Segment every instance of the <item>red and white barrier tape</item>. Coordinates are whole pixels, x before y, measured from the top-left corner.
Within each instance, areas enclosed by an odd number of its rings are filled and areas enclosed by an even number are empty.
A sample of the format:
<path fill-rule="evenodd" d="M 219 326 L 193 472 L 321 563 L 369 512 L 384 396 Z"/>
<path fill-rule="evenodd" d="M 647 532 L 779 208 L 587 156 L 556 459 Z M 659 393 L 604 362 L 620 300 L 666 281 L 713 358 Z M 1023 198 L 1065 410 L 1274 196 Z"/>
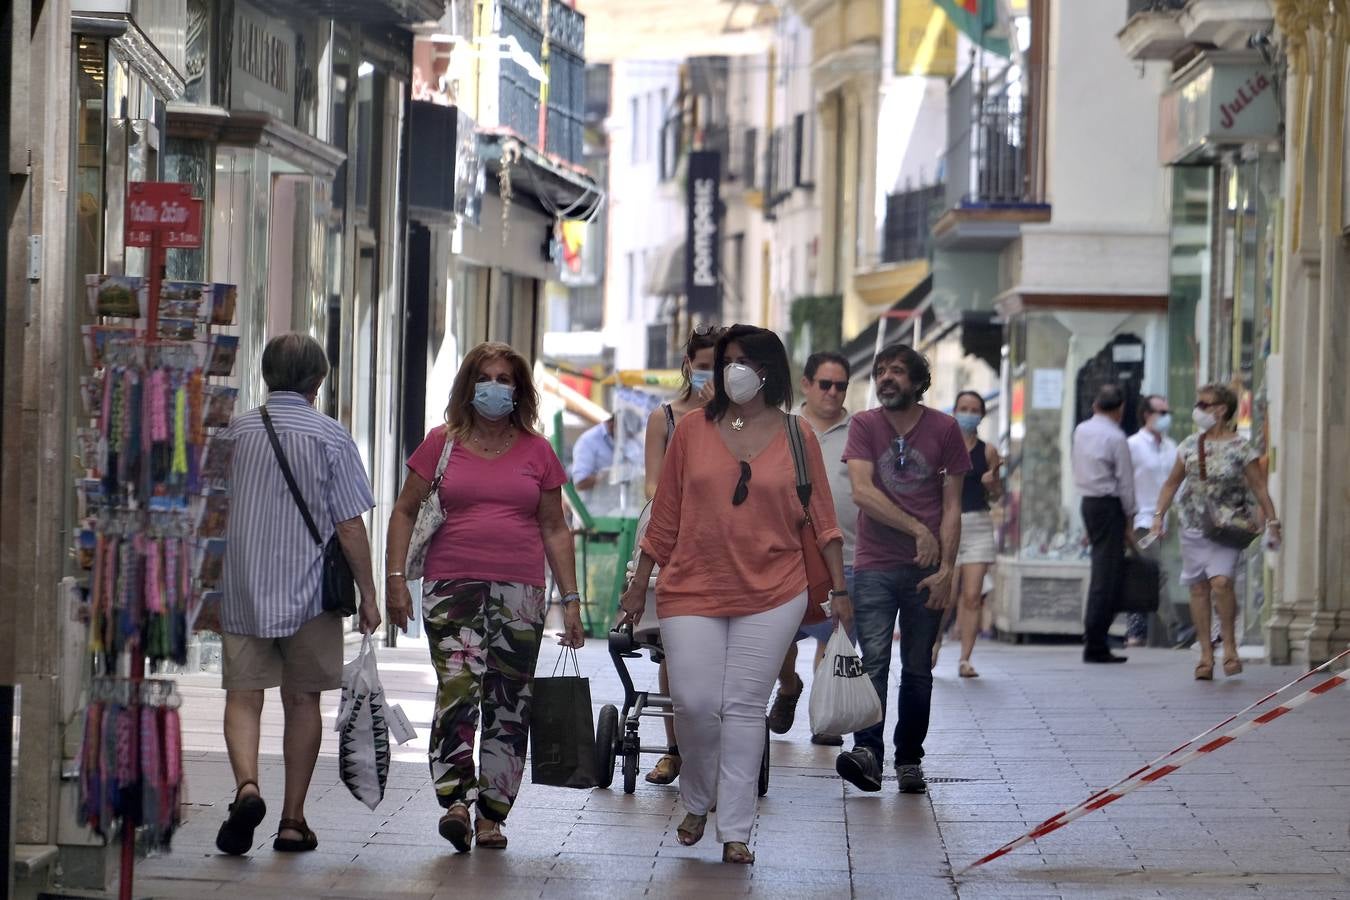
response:
<path fill-rule="evenodd" d="M 1249 712 L 1256 709 L 1290 688 L 1324 671 L 1350 654 L 1349 648 L 1331 659 L 1137 770 L 1116 783 L 1095 793 L 1084 801 L 1051 817 L 1021 836 L 965 867 L 959 874 L 1003 856 L 1024 845 L 1045 836 L 1087 813 L 1106 806 L 1143 785 L 1155 782 L 1201 756 L 1209 754 L 1253 730 L 1270 723 L 1296 708 L 1350 680 L 1343 676 L 1334 675 L 1284 703 L 1230 730 L 1192 750 L 1186 751 L 1205 738 Z"/>

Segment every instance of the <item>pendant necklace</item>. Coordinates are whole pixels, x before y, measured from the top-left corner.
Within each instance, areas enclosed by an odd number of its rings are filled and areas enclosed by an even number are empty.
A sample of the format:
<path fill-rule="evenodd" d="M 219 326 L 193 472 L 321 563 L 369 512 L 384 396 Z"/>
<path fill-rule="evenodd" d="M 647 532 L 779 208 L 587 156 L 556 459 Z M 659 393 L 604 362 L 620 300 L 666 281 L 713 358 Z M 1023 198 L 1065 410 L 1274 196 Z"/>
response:
<path fill-rule="evenodd" d="M 514 431 L 508 431 L 505 438 L 505 442 L 500 448 L 494 448 L 485 446 L 481 435 L 475 434 L 471 436 L 471 440 L 484 452 L 497 456 L 504 452 L 510 445 Z"/>
<path fill-rule="evenodd" d="M 738 417 L 731 422 L 731 428 L 736 432 L 742 431 L 745 426 L 744 418 Z"/>

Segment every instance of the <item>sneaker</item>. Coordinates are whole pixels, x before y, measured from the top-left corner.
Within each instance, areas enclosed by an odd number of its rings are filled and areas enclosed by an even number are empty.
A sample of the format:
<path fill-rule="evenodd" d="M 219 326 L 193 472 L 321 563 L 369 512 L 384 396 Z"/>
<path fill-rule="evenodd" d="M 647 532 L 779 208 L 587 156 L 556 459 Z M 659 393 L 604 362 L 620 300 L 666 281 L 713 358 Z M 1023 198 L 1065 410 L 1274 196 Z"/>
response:
<path fill-rule="evenodd" d="M 810 739 L 812 744 L 824 746 L 842 746 L 844 741 L 842 735 L 830 734 L 813 734 Z"/>
<path fill-rule="evenodd" d="M 868 748 L 855 748 L 854 750 L 840 753 L 836 761 L 836 771 L 844 779 L 861 790 L 868 792 L 876 792 L 881 790 L 881 771 L 873 753 Z"/>
<path fill-rule="evenodd" d="M 897 773 L 899 784 L 899 792 L 904 793 L 912 793 L 921 794 L 927 792 L 927 784 L 921 766 L 917 764 L 897 766 Z"/>

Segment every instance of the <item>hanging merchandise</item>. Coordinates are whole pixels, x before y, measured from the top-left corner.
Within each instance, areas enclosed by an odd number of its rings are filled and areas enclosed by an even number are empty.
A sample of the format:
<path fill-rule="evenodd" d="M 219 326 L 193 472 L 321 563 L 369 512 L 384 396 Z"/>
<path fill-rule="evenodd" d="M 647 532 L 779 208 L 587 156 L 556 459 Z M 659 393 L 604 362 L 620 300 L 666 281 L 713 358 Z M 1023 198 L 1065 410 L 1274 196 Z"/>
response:
<path fill-rule="evenodd" d="M 148 845 L 166 850 L 181 818 L 183 778 L 178 700 L 173 681 L 145 678 L 146 672 L 186 663 L 189 637 L 202 605 L 219 596 L 230 502 L 226 484 L 232 448 L 215 433 L 231 421 L 239 389 L 216 381 L 232 376 L 240 338 L 212 330 L 233 325 L 237 294 L 234 285 L 162 281 L 166 247 L 200 248 L 202 207 L 187 184 L 132 183 L 127 194 L 125 245 L 149 247 L 149 276 L 87 275 L 88 311 L 99 320 L 82 328 L 85 361 L 90 369 L 79 385 L 83 419 L 74 430 L 83 474 L 76 482 L 81 522 L 75 536 L 74 557 L 86 577 L 78 587 L 88 628 L 89 687 L 81 758 L 79 820 L 107 840 L 119 832 L 122 844 L 121 897 L 131 897 L 138 828 Z"/>

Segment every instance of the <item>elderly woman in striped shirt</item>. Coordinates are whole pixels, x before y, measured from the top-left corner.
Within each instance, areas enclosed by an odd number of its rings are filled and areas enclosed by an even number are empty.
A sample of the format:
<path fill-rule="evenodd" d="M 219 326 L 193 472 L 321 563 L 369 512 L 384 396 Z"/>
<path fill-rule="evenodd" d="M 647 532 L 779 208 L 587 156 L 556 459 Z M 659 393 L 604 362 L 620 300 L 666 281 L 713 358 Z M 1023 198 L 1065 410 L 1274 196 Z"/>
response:
<path fill-rule="evenodd" d="M 484 342 L 467 353 L 452 387 L 444 425 L 434 429 L 408 460 L 409 475 L 390 519 L 387 543 L 387 611 L 393 625 L 405 628 L 412 607 L 404 570 L 417 511 L 432 489 L 447 441 L 452 442 L 437 492 L 447 518 L 428 545 L 423 575 L 422 616 L 439 682 L 428 755 L 438 801 L 445 810 L 438 830 L 460 853 L 470 850 L 472 836 L 480 848 L 505 849 L 508 840 L 500 828 L 513 807 L 521 783 L 529 729 L 532 678 L 540 645 L 546 606 L 544 565 L 550 565 L 564 602 L 564 646 L 580 647 L 584 643 L 572 537 L 563 513 L 561 489 L 567 477 L 549 442 L 536 431 L 539 400 L 527 361 L 507 344 Z M 471 835 L 469 805 L 477 807 Z M 475 739 L 481 763 L 475 767 Z"/>
<path fill-rule="evenodd" d="M 217 848 L 235 856 L 251 850 L 254 830 L 267 813 L 257 780 L 260 719 L 266 689 L 280 686 L 284 715 L 285 794 L 274 850 L 289 852 L 315 850 L 318 838 L 305 822 L 304 804 L 322 738 L 321 692 L 340 687 L 343 662 L 343 624 L 338 612 L 324 610 L 321 590 L 323 549 L 316 542 L 283 473 L 279 457 L 282 453 L 324 544 L 335 532 L 354 574 L 360 594 L 359 614 L 362 631 L 373 632 L 380 624 L 367 533 L 362 517 L 374 504 L 368 478 L 352 437 L 336 422 L 312 406 L 328 370 L 325 351 L 313 338 L 292 332 L 270 340 L 260 362 L 269 394 L 264 406 L 239 416 L 219 437 L 235 444 L 229 475 L 231 506 L 223 568 L 223 595 L 219 622 L 222 640 L 222 686 L 227 690 L 223 732 L 238 791 L 217 837 Z"/>

